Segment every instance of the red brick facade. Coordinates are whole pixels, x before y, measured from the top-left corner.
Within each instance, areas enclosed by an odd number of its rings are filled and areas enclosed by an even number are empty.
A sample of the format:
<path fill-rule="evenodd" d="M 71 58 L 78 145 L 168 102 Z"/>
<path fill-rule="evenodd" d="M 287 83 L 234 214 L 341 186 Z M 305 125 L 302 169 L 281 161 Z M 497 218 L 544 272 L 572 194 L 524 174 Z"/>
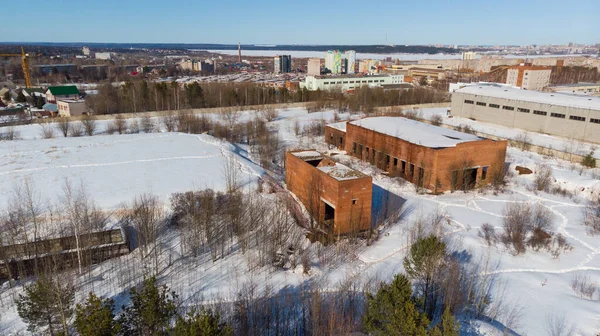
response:
<path fill-rule="evenodd" d="M 341 179 L 334 177 L 318 168 L 328 166 L 336 166 L 335 162 L 326 156 L 315 157 L 299 157 L 294 154 L 302 151 L 286 152 L 286 182 L 288 190 L 295 194 L 318 224 L 329 233 L 336 234 L 346 234 L 371 229 L 372 178 L 356 171 L 352 171 L 353 177 Z"/>
<path fill-rule="evenodd" d="M 325 140 L 327 144 L 343 149 L 345 148 L 345 140 L 346 132 L 343 131 L 326 125 L 325 130 Z"/>
<path fill-rule="evenodd" d="M 347 123 L 343 146 L 338 146 L 349 154 L 362 160 L 368 161 L 385 171 L 389 172 L 390 176 L 400 176 L 411 182 L 436 192 L 473 187 L 486 184 L 492 179 L 493 175 L 504 169 L 507 141 L 496 141 L 485 139 L 460 143 L 453 147 L 441 148 L 432 148 L 408 142 L 401 138 L 384 134 L 349 123 Z M 327 128 L 326 132 L 332 131 Z"/>

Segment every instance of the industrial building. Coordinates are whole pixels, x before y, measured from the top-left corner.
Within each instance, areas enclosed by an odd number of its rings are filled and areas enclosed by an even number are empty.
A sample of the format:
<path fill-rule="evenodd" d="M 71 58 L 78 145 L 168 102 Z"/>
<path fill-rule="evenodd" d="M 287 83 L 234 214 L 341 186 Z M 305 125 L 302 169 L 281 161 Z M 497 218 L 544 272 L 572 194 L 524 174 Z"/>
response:
<path fill-rule="evenodd" d="M 551 92 L 568 93 L 584 95 L 596 95 L 600 94 L 600 83 L 585 83 L 581 82 L 583 83 L 568 84 L 549 86 L 544 89 L 544 91 Z"/>
<path fill-rule="evenodd" d="M 329 234 L 342 235 L 369 230 L 371 226 L 372 186 L 372 177 L 335 162 L 328 157 L 314 150 L 291 151 L 286 153 L 286 181 L 287 189 L 296 195 L 322 230 Z"/>
<path fill-rule="evenodd" d="M 96 52 L 95 54 L 95 58 L 101 60 L 112 60 L 114 53 L 110 52 Z"/>
<path fill-rule="evenodd" d="M 462 60 L 472 60 L 477 59 L 477 53 L 475 52 L 463 52 L 462 55 Z"/>
<path fill-rule="evenodd" d="M 292 67 L 291 62 L 291 55 L 278 55 L 274 57 L 274 70 L 273 72 L 277 74 L 280 73 L 287 73 L 291 72 Z"/>
<path fill-rule="evenodd" d="M 355 89 L 361 86 L 391 88 L 399 88 L 404 82 L 404 75 L 341 75 L 339 76 L 307 76 L 304 83 L 300 83 L 300 88 L 305 88 L 310 91 L 325 90 L 335 90 L 346 91 Z"/>
<path fill-rule="evenodd" d="M 318 58 L 311 58 L 308 60 L 307 71 L 307 75 L 312 76 L 320 76 L 321 72 L 321 60 Z"/>
<path fill-rule="evenodd" d="M 507 78 L 506 82 L 507 84 L 529 90 L 540 90 L 549 85 L 552 68 L 544 66 L 534 66 L 530 63 L 521 63 L 519 65 L 508 67 L 507 72 Z"/>
<path fill-rule="evenodd" d="M 326 143 L 345 150 L 348 154 L 375 165 L 392 176 L 399 176 L 421 187 L 437 192 L 460 189 L 464 190 L 487 184 L 504 168 L 507 141 L 496 141 L 479 137 L 475 135 L 463 133 L 400 117 L 370 117 L 353 121 L 326 125 L 325 132 Z"/>
<path fill-rule="evenodd" d="M 485 86 L 467 86 L 452 93 L 452 115 L 529 131 L 537 132 L 585 141 L 600 143 L 600 97 L 515 89 L 503 87 Z"/>

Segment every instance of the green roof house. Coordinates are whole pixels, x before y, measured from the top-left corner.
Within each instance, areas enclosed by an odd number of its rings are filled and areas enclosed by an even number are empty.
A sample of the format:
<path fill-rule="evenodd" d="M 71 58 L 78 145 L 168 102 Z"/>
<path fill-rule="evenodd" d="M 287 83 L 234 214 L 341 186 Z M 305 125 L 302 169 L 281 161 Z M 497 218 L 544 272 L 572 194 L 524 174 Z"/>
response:
<path fill-rule="evenodd" d="M 46 93 L 46 98 L 47 102 L 51 102 L 55 103 L 59 100 L 66 99 L 71 99 L 78 100 L 80 93 L 76 86 L 72 85 L 68 85 L 66 86 L 55 86 L 49 87 Z"/>

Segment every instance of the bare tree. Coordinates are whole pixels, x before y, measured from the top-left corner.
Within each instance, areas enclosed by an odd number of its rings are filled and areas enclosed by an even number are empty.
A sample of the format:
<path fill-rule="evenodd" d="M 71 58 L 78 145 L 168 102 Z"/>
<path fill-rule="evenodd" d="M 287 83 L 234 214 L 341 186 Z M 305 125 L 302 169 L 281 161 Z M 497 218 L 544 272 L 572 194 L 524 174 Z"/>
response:
<path fill-rule="evenodd" d="M 76 121 L 72 123 L 70 129 L 70 133 L 72 137 L 79 137 L 83 135 L 84 131 L 84 126 L 81 121 Z"/>
<path fill-rule="evenodd" d="M 600 235 L 600 196 L 594 200 L 590 201 L 584 209 L 584 218 L 583 223 L 586 227 L 588 235 Z"/>
<path fill-rule="evenodd" d="M 156 131 L 156 127 L 155 123 L 149 115 L 144 115 L 141 119 L 141 128 L 144 133 L 152 133 Z"/>
<path fill-rule="evenodd" d="M 89 136 L 93 136 L 96 129 L 96 121 L 94 117 L 88 114 L 87 116 L 86 114 L 82 120 L 83 125 L 85 129 L 85 133 Z"/>
<path fill-rule="evenodd" d="M 138 235 L 138 241 L 140 245 L 140 250 L 143 260 L 152 255 L 154 258 L 154 269 L 157 274 L 159 270 L 159 264 L 160 247 L 157 241 L 158 236 L 161 231 L 165 221 L 165 215 L 163 206 L 157 196 L 149 194 L 143 194 L 135 198 L 131 206 L 130 214 L 126 220 L 133 225 Z"/>
<path fill-rule="evenodd" d="M 233 155 L 229 155 L 224 158 L 223 166 L 221 171 L 222 175 L 225 180 L 226 184 L 226 190 L 229 195 L 235 192 L 239 189 L 240 178 L 239 173 L 239 167 L 237 166 L 237 162 Z"/>
<path fill-rule="evenodd" d="M 598 287 L 597 283 L 593 281 L 587 274 L 574 274 L 570 282 L 570 285 L 574 292 L 581 297 L 585 297 L 589 299 L 592 299 Z"/>
<path fill-rule="evenodd" d="M 176 132 L 177 130 L 177 116 L 172 113 L 166 112 L 162 114 L 161 118 L 161 122 L 167 132 Z"/>
<path fill-rule="evenodd" d="M 54 130 L 52 126 L 48 121 L 41 123 L 40 124 L 41 129 L 40 134 L 43 139 L 50 139 L 54 138 L 55 135 Z"/>
<path fill-rule="evenodd" d="M 549 313 L 546 318 L 545 329 L 549 336 L 572 336 L 578 334 L 577 330 L 576 325 L 569 323 L 566 319 L 564 315 L 559 315 L 555 313 Z"/>
<path fill-rule="evenodd" d="M 260 108 L 260 112 L 264 119 L 269 122 L 273 121 L 279 116 L 279 112 L 273 106 L 269 105 L 265 105 Z"/>
<path fill-rule="evenodd" d="M 71 123 L 70 119 L 66 117 L 61 117 L 63 118 L 59 118 L 57 123 L 57 127 L 64 137 L 66 137 L 69 135 L 71 126 L 70 127 Z"/>
<path fill-rule="evenodd" d="M 123 134 L 127 133 L 128 129 L 128 123 L 126 119 L 123 116 L 119 115 L 114 119 L 113 123 L 116 130 L 119 134 Z"/>
<path fill-rule="evenodd" d="M 437 126 L 441 126 L 443 122 L 443 120 L 442 116 L 438 114 L 435 114 L 431 116 L 430 119 L 431 124 Z"/>
<path fill-rule="evenodd" d="M 81 241 L 81 235 L 88 234 L 102 229 L 106 221 L 106 219 L 96 207 L 93 201 L 90 199 L 83 183 L 81 183 L 78 189 L 73 188 L 69 180 L 65 179 L 63 186 L 63 194 L 61 198 L 61 204 L 67 221 L 69 226 L 72 230 L 75 237 L 78 262 L 78 273 L 82 274 L 84 261 L 82 255 L 82 248 L 85 248 Z"/>
<path fill-rule="evenodd" d="M 536 190 L 549 192 L 552 184 L 554 180 L 552 170 L 552 168 L 544 164 L 542 164 L 537 167 L 535 174 L 534 183 Z"/>
<path fill-rule="evenodd" d="M 512 246 L 517 254 L 524 253 L 526 248 L 525 241 L 531 229 L 530 223 L 532 215 L 532 210 L 530 205 L 526 203 L 515 202 L 513 203 L 508 203 L 503 211 L 503 226 L 504 232 L 501 238 L 503 243 L 507 246 Z"/>
<path fill-rule="evenodd" d="M 488 245 L 489 246 L 493 245 L 496 243 L 497 239 L 494 226 L 488 223 L 484 223 L 485 224 L 482 224 L 479 233 L 478 231 L 478 236 L 484 239 Z"/>
<path fill-rule="evenodd" d="M 2 132 L 0 134 L 0 140 L 19 140 L 20 138 L 20 132 L 16 130 L 13 126 L 8 126 L 10 127 L 2 128 Z"/>

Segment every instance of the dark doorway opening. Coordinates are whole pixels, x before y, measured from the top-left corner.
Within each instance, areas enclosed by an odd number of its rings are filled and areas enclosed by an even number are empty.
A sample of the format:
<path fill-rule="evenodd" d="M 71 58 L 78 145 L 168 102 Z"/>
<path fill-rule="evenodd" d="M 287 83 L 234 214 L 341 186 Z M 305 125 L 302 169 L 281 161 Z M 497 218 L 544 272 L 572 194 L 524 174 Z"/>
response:
<path fill-rule="evenodd" d="M 476 184 L 477 172 L 478 168 L 470 168 L 468 169 L 464 169 L 463 172 L 463 181 L 464 187 L 462 187 L 466 190 L 474 189 Z"/>
<path fill-rule="evenodd" d="M 335 209 L 328 204 L 324 202 L 325 209 L 324 220 L 327 221 L 333 221 L 335 216 Z"/>

